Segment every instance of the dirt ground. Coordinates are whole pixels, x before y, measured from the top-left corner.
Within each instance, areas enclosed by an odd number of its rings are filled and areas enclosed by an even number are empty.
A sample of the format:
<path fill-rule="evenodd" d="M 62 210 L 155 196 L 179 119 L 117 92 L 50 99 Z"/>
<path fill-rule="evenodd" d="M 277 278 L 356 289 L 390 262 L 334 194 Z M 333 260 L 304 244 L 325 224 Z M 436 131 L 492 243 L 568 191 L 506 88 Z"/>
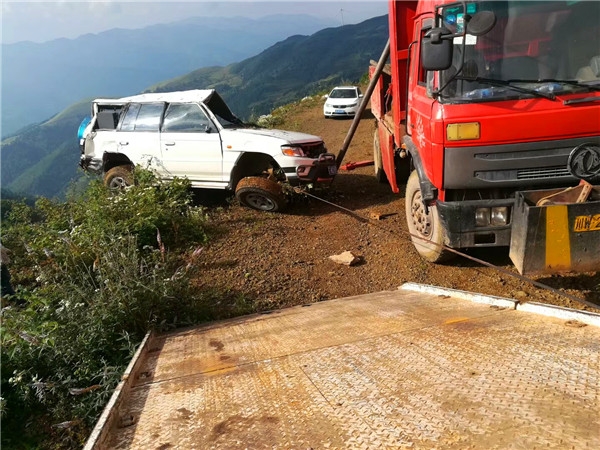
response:
<path fill-rule="evenodd" d="M 592 309 L 582 304 L 490 268 L 460 257 L 442 265 L 431 264 L 421 259 L 414 248 L 407 233 L 403 192 L 394 195 L 388 185 L 377 183 L 372 165 L 351 171 L 339 173 L 328 191 L 318 194 L 330 202 L 353 213 L 312 198 L 296 198 L 285 213 L 264 213 L 245 208 L 228 199 L 206 202 L 212 237 L 202 254 L 202 278 L 197 281 L 198 287 L 224 290 L 253 304 L 255 310 L 265 310 L 393 289 L 406 282 L 416 282 L 512 298 L 525 302 L 532 301 L 582 309 Z M 330 152 L 338 154 L 351 123 L 348 119 L 325 119 L 322 114 L 322 100 L 315 99 L 299 103 L 278 128 L 305 132 L 322 136 Z M 537 281 L 600 306 L 600 273 L 536 277 Z M 374 120 L 367 109 L 343 162 L 372 160 Z M 471 249 L 468 254 L 484 260 L 512 273 L 517 273 L 509 258 L 507 248 Z M 361 259 L 359 264 L 352 266 L 339 265 L 328 257 L 350 250 Z M 203 203 L 203 193 L 196 195 Z M 381 215 L 378 221 L 372 215 Z"/>

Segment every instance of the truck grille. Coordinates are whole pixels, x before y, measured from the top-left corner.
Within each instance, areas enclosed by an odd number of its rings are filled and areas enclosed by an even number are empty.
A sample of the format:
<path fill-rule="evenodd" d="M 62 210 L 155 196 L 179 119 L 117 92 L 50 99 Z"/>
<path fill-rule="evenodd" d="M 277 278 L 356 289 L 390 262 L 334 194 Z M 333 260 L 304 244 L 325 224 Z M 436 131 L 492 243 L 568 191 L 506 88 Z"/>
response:
<path fill-rule="evenodd" d="M 554 166 L 556 167 L 537 168 L 523 169 L 517 170 L 517 179 L 521 180 L 528 179 L 537 179 L 552 178 L 559 177 L 570 176 L 569 172 L 566 167 L 562 166 Z"/>

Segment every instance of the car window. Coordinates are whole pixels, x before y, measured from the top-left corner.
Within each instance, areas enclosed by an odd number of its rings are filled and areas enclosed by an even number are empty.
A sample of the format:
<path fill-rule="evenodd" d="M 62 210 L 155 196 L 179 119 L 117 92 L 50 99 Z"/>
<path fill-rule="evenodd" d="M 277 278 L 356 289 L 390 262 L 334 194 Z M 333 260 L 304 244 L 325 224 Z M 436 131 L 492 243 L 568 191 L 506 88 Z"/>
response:
<path fill-rule="evenodd" d="M 123 119 L 120 129 L 120 131 L 134 131 L 135 121 L 139 112 L 141 104 L 131 104 L 127 109 L 127 111 Z"/>
<path fill-rule="evenodd" d="M 197 104 L 170 104 L 166 112 L 162 128 L 162 132 L 205 132 L 209 129 L 211 122 L 205 114 Z"/>
<path fill-rule="evenodd" d="M 162 114 L 164 107 L 164 103 L 150 103 L 146 104 L 142 104 L 135 122 L 135 131 L 158 131 Z"/>

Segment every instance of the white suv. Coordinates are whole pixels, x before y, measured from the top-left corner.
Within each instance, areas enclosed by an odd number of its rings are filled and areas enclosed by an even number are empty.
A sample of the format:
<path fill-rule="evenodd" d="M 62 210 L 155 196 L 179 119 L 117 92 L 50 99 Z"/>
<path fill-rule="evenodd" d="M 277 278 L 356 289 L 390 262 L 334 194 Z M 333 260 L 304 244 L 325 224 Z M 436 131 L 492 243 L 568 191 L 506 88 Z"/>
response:
<path fill-rule="evenodd" d="M 186 176 L 194 187 L 233 190 L 241 203 L 255 209 L 275 212 L 284 208 L 286 201 L 282 184 L 313 186 L 317 183 L 331 182 L 337 171 L 335 156 L 327 151 L 321 138 L 308 134 L 278 130 L 253 128 L 245 124 L 235 116 L 215 90 L 192 90 L 175 92 L 142 94 L 118 99 L 97 99 L 92 102 L 92 118 L 80 126 L 79 135 L 81 154 L 80 166 L 85 170 L 103 174 L 105 184 L 113 189 L 133 184 L 132 169 L 137 165 L 150 169 L 164 179 Z"/>

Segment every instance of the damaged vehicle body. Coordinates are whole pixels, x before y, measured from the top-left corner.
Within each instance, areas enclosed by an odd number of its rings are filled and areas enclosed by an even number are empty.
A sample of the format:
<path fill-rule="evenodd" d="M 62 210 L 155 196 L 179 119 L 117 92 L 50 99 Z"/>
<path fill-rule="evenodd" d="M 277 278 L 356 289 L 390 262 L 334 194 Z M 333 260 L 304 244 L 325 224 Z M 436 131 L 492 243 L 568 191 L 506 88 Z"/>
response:
<path fill-rule="evenodd" d="M 328 152 L 320 137 L 302 133 L 279 130 L 261 129 L 247 125 L 234 115 L 214 89 L 157 93 L 148 93 L 117 99 L 97 99 L 92 102 L 92 117 L 80 124 L 79 139 L 81 152 L 80 165 L 84 170 L 103 175 L 105 184 L 111 188 L 117 189 L 133 184 L 133 167 L 138 166 L 154 171 L 161 179 L 188 178 L 194 188 L 219 189 L 233 191 L 241 203 L 252 208 L 267 211 L 279 211 L 285 207 L 284 185 L 312 187 L 332 181 L 337 171 L 334 155 Z"/>

